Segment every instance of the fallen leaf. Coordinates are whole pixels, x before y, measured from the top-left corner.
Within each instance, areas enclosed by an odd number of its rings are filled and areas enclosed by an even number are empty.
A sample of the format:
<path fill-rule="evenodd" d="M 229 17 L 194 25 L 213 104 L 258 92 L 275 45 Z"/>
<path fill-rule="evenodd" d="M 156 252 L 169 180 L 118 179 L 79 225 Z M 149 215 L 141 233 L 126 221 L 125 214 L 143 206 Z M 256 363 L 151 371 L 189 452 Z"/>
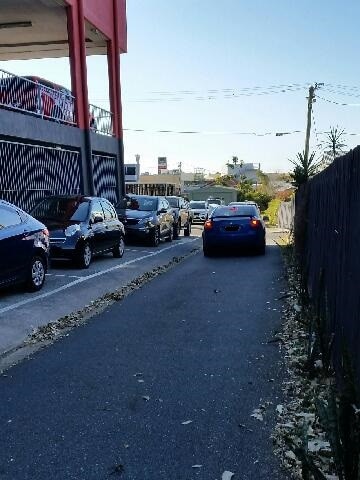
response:
<path fill-rule="evenodd" d="M 250 416 L 255 418 L 256 419 L 260 421 L 263 421 L 263 416 L 260 409 L 255 409 L 251 415 Z"/>
<path fill-rule="evenodd" d="M 284 413 L 283 412 L 283 405 L 280 404 L 276 406 L 276 411 L 280 414 Z"/>
<path fill-rule="evenodd" d="M 200 468 L 204 465 L 200 465 L 196 464 L 198 465 L 192 465 L 192 468 Z"/>
<path fill-rule="evenodd" d="M 234 475 L 234 473 L 229 471 L 224 471 L 222 475 L 222 480 L 231 480 L 231 479 Z"/>
<path fill-rule="evenodd" d="M 189 420 L 181 422 L 183 425 L 187 425 L 193 422 L 192 420 Z"/>
<path fill-rule="evenodd" d="M 142 397 L 145 401 L 149 401 L 150 400 L 150 396 L 144 396 Z"/>

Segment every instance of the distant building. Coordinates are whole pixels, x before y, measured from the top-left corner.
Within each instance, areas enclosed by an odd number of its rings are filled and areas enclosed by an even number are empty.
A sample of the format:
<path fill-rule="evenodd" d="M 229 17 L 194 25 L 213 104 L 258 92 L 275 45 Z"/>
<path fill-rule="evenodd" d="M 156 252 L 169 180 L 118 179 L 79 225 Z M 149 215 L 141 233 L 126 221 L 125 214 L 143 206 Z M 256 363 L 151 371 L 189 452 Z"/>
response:
<path fill-rule="evenodd" d="M 124 167 L 125 179 L 125 183 L 137 183 L 139 182 L 140 174 L 140 155 L 136 154 L 138 155 L 135 155 L 136 163 L 130 164 L 125 164 Z"/>
<path fill-rule="evenodd" d="M 227 166 L 227 175 L 232 176 L 237 179 L 243 176 L 254 183 L 258 183 L 259 177 L 260 164 L 249 163 L 237 164 L 232 165 L 230 162 Z"/>

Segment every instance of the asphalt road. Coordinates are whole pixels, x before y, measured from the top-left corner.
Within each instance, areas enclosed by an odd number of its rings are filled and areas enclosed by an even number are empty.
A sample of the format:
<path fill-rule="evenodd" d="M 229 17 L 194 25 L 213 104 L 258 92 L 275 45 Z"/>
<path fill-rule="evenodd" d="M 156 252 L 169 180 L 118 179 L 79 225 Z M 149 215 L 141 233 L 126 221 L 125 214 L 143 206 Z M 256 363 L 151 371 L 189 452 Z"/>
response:
<path fill-rule="evenodd" d="M 281 368 L 277 344 L 268 342 L 279 325 L 281 305 L 277 299 L 282 289 L 280 252 L 276 246 L 268 246 L 266 257 L 248 256 L 226 256 L 207 259 L 200 253 L 191 257 L 108 309 L 54 344 L 6 372 L 0 379 L 0 480 L 98 480 L 116 478 L 127 480 L 221 480 L 224 471 L 235 472 L 233 480 L 285 479 L 272 452 L 270 436 L 277 403 L 281 403 Z M 262 423 L 250 415 L 261 404 L 266 405 Z"/>
<path fill-rule="evenodd" d="M 89 269 L 78 269 L 70 262 L 63 261 L 52 262 L 45 284 L 42 290 L 36 293 L 24 292 L 22 288 L 18 286 L 0 290 L 0 355 L 17 348 L 29 335 L 36 328 L 82 309 L 96 299 L 125 285 L 141 274 L 168 262 L 175 256 L 184 256 L 200 245 L 200 239 L 201 231 L 200 227 L 195 227 L 191 237 L 182 236 L 177 240 L 171 243 L 163 242 L 156 248 L 143 245 L 127 245 L 123 258 L 115 260 L 111 254 L 100 256 L 94 259 Z"/>

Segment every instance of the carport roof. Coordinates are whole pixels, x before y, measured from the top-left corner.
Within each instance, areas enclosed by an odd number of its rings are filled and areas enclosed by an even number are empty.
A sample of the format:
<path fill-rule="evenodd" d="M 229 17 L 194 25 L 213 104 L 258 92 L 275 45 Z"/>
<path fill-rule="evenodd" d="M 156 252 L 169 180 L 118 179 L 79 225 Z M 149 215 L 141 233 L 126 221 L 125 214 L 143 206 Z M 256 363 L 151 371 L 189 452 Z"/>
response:
<path fill-rule="evenodd" d="M 66 3 L 62 0 L 1 0 L 0 37 L 0 60 L 68 57 L 69 53 L 68 35 L 67 26 Z M 86 22 L 85 27 L 86 46 L 88 54 L 106 54 L 106 38 L 96 29 L 90 23 Z"/>

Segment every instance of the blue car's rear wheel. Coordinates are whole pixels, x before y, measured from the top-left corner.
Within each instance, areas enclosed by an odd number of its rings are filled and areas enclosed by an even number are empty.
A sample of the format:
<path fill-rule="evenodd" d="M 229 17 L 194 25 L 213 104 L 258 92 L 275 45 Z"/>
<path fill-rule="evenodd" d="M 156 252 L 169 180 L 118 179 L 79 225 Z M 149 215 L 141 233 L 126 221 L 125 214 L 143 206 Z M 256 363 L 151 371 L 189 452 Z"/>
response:
<path fill-rule="evenodd" d="M 203 252 L 204 256 L 209 257 L 213 255 L 213 249 L 206 244 L 206 242 L 203 242 Z"/>
<path fill-rule="evenodd" d="M 266 246 L 266 242 L 265 239 L 263 243 L 262 243 L 260 247 L 258 247 L 257 251 L 259 255 L 263 255 L 265 254 Z"/>

